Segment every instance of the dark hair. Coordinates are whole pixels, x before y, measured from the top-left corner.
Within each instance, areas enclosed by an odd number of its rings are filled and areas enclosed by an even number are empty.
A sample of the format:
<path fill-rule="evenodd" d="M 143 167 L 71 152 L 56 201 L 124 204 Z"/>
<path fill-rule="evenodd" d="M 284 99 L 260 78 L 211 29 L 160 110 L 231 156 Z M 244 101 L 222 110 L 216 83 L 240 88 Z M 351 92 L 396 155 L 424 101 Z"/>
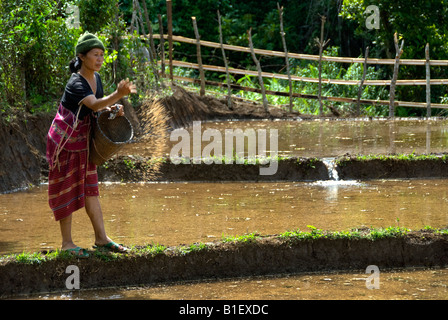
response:
<path fill-rule="evenodd" d="M 81 68 L 82 64 L 82 60 L 78 57 L 76 57 L 72 59 L 69 64 L 70 72 L 73 73 L 77 73 L 77 71 Z"/>

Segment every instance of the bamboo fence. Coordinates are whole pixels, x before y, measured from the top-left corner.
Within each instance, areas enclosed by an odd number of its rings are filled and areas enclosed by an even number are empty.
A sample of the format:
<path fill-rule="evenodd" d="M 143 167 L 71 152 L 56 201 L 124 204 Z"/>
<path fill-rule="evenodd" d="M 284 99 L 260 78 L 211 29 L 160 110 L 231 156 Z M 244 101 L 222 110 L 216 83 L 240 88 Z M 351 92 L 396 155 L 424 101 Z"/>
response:
<path fill-rule="evenodd" d="M 227 73 L 227 82 L 229 107 L 232 108 L 230 99 L 231 89 L 262 93 L 263 106 L 268 109 L 266 95 L 289 96 L 290 100 L 289 107 L 292 111 L 292 99 L 296 98 L 313 99 L 319 100 L 321 116 L 323 111 L 322 100 L 351 103 L 356 104 L 356 114 L 360 114 L 360 104 L 377 105 L 389 105 L 389 117 L 393 117 L 396 106 L 426 108 L 428 118 L 431 114 L 431 108 L 448 109 L 448 104 L 442 104 L 432 103 L 430 97 L 431 85 L 448 85 L 448 79 L 430 79 L 430 66 L 448 66 L 448 60 L 429 60 L 429 45 L 427 44 L 425 50 L 425 59 L 400 59 L 403 52 L 404 41 L 399 45 L 396 33 L 394 37 L 396 55 L 394 59 L 380 59 L 368 57 L 368 47 L 363 58 L 323 56 L 323 49 L 329 40 L 323 39 L 323 33 L 325 22 L 325 17 L 321 16 L 322 20 L 321 29 L 321 37 L 314 40 L 319 49 L 319 55 L 300 54 L 288 52 L 284 38 L 282 14 L 283 8 L 278 7 L 280 22 L 280 31 L 284 52 L 253 48 L 250 30 L 248 30 L 249 47 L 231 45 L 223 43 L 221 27 L 221 18 L 218 11 L 218 19 L 220 35 L 220 43 L 201 40 L 197 28 L 196 19 L 192 17 L 193 26 L 196 39 L 173 35 L 172 20 L 172 0 L 167 0 L 167 10 L 168 34 L 163 34 L 162 22 L 159 14 L 159 24 L 162 35 L 153 33 L 149 27 L 149 35 L 143 34 L 140 38 L 152 40 L 150 50 L 154 52 L 153 39 L 158 39 L 162 44 L 168 40 L 168 60 L 165 59 L 164 45 L 159 59 L 151 57 L 152 63 L 161 65 L 161 77 L 165 77 L 165 64 L 169 65 L 169 77 L 171 81 L 178 80 L 201 84 L 200 94 L 205 95 L 205 85 L 224 87 L 223 83 L 206 80 L 204 71 L 209 71 Z M 359 63 L 364 65 L 364 71 L 361 80 L 330 79 L 321 78 L 321 64 L 325 62 L 350 63 Z M 269 90 L 265 90 L 262 78 L 272 78 L 291 81 L 297 81 L 313 83 L 318 83 L 318 95 L 304 94 L 291 91 L 291 87 L 289 93 Z M 291 75 L 289 68 L 289 59 L 297 59 L 313 61 L 319 61 L 319 78 L 314 78 Z M 426 86 L 426 102 L 395 101 L 395 86 Z M 258 70 L 256 71 L 228 67 L 225 50 L 250 53 Z M 323 84 L 348 85 L 359 86 L 357 98 L 322 96 L 321 89 Z M 173 58 L 173 42 L 180 42 L 195 45 L 197 49 L 197 63 L 178 61 Z M 256 55 L 286 58 L 286 74 L 263 72 Z M 367 65 L 394 65 L 393 76 L 391 80 L 365 80 Z M 360 99 L 363 86 L 390 86 L 390 100 L 380 100 Z M 426 66 L 426 79 L 404 80 L 398 79 L 399 65 Z M 212 65 L 207 65 L 202 63 L 201 47 L 208 47 L 222 50 L 225 67 Z M 260 89 L 252 88 L 231 84 L 229 74 L 245 75 L 257 77 L 260 85 Z M 172 67 L 179 67 L 199 70 L 200 79 L 174 76 Z M 145 14 L 147 18 L 147 10 L 145 5 Z M 138 0 L 133 0 L 138 5 Z M 146 23 L 150 25 L 148 18 Z"/>

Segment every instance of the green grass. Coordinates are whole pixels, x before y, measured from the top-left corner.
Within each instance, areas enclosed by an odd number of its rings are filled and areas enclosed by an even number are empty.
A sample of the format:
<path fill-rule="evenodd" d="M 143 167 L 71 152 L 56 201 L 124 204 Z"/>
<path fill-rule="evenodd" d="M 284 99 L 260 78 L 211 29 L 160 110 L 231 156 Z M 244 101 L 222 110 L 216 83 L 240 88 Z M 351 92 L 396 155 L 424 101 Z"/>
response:
<path fill-rule="evenodd" d="M 407 228 L 396 226 L 392 226 L 384 228 L 358 229 L 354 229 L 347 231 L 325 231 L 309 224 L 307 231 L 298 230 L 287 231 L 275 236 L 279 239 L 288 242 L 313 241 L 311 240 L 326 239 L 332 240 L 341 239 L 354 240 L 365 239 L 373 241 L 390 238 L 398 238 L 406 236 L 411 230 Z M 98 250 L 90 251 L 90 258 L 95 258 L 104 261 L 110 261 L 122 259 L 128 257 L 150 257 L 171 252 L 175 254 L 186 255 L 192 253 L 210 249 L 210 244 L 200 242 L 189 245 L 182 245 L 172 248 L 157 244 L 150 244 L 142 246 L 131 246 L 129 252 L 124 254 L 108 252 L 103 252 Z M 0 256 L 0 263 L 10 261 L 22 264 L 29 264 L 31 265 L 40 264 L 46 261 L 61 259 L 67 260 L 78 259 L 66 251 L 60 250 L 56 250 L 47 253 L 37 252 L 31 253 L 23 252 L 19 254 L 13 254 Z M 223 243 L 245 244 L 250 243 L 254 243 L 259 239 L 264 237 L 257 232 L 253 232 L 248 234 L 232 236 L 222 236 L 221 241 Z M 434 228 L 430 226 L 424 226 L 423 231 L 427 231 L 437 235 L 448 236 L 448 228 L 444 229 Z"/>
<path fill-rule="evenodd" d="M 445 162 L 448 158 L 448 155 L 439 156 L 430 154 L 428 155 L 425 154 L 421 155 L 417 155 L 413 153 L 409 154 L 405 154 L 389 155 L 360 155 L 356 156 L 356 160 L 360 161 L 379 160 L 387 161 L 388 160 L 403 160 L 410 161 L 431 160 L 440 160 Z"/>
<path fill-rule="evenodd" d="M 222 236 L 222 242 L 227 243 L 231 242 L 234 243 L 244 243 L 255 242 L 260 236 L 257 232 L 253 232 L 253 233 L 243 235 L 235 236 Z"/>
<path fill-rule="evenodd" d="M 413 152 L 410 154 L 394 154 L 390 155 L 376 154 L 363 155 L 349 156 L 343 156 L 336 160 L 336 165 L 343 166 L 345 162 L 354 161 L 352 160 L 363 162 L 376 160 L 383 161 L 397 160 L 400 161 L 423 161 L 427 160 L 440 161 L 444 162 L 448 161 L 448 155 L 444 155 L 426 154 L 417 155 Z"/>
<path fill-rule="evenodd" d="M 348 231 L 334 231 L 336 232 L 325 231 L 309 225 L 308 227 L 311 231 L 300 231 L 302 230 L 287 231 L 279 235 L 280 239 L 292 241 L 291 240 L 297 241 L 304 240 L 314 240 L 322 238 L 329 239 L 349 239 L 347 240 L 362 239 L 377 240 L 387 238 L 400 237 L 406 235 L 407 232 L 411 231 L 410 229 L 399 227 L 391 227 L 375 229 L 371 229 L 367 232 L 363 232 L 357 229 L 355 229 Z"/>
<path fill-rule="evenodd" d="M 207 244 L 203 243 L 195 243 L 188 246 L 180 246 L 175 249 L 175 252 L 177 252 L 181 254 L 181 255 L 185 255 L 190 253 L 197 252 L 205 250 L 206 250 L 210 247 Z"/>
<path fill-rule="evenodd" d="M 133 253 L 137 255 L 138 256 L 154 256 L 159 254 L 164 253 L 167 248 L 168 247 L 161 245 L 157 244 L 153 244 L 149 245 L 149 244 L 142 247 L 130 247 L 131 253 Z"/>
<path fill-rule="evenodd" d="M 70 259 L 74 258 L 72 254 L 64 250 L 57 250 L 46 253 L 38 252 L 31 253 L 23 252 L 19 254 L 6 255 L 0 257 L 0 260 L 7 259 L 13 260 L 21 264 L 40 264 L 46 261 L 58 259 L 61 260 Z"/>

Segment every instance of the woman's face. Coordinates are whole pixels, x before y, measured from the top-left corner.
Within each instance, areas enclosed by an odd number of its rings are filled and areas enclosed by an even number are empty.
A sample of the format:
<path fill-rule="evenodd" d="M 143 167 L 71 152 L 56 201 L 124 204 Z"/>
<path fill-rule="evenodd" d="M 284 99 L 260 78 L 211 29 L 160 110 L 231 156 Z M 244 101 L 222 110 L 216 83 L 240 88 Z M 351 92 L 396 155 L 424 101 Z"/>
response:
<path fill-rule="evenodd" d="M 82 61 L 82 66 L 94 71 L 99 71 L 101 68 L 104 61 L 104 52 L 103 50 L 98 48 L 94 48 L 88 52 L 84 55 L 81 55 L 80 57 Z"/>

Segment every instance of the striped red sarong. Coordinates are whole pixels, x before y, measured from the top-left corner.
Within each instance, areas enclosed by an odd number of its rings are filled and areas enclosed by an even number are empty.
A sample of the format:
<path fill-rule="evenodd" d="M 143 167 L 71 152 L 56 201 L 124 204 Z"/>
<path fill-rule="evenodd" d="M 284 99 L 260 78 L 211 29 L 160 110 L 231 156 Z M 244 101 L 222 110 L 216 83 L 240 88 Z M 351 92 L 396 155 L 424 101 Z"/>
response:
<path fill-rule="evenodd" d="M 47 136 L 47 147 L 46 156 L 49 163 L 49 182 L 48 190 L 49 204 L 54 214 L 56 221 L 67 217 L 75 211 L 84 207 L 86 196 L 99 196 L 97 170 L 96 165 L 88 161 L 88 156 L 89 136 L 91 124 L 91 116 L 86 116 L 82 121 L 69 110 L 60 105 L 56 116 L 53 121 Z"/>

